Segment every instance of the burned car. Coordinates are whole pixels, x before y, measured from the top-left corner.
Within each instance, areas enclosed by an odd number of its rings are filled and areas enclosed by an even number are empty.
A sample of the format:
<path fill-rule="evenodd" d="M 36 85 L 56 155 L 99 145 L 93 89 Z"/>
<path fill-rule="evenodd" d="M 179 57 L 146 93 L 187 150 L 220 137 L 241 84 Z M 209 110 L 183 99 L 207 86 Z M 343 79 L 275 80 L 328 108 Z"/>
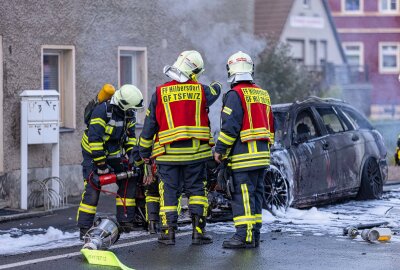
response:
<path fill-rule="evenodd" d="M 289 206 L 300 208 L 327 203 L 346 198 L 377 199 L 381 197 L 384 184 L 387 178 L 388 169 L 386 157 L 387 153 L 381 134 L 373 128 L 366 118 L 349 104 L 339 100 L 310 97 L 303 101 L 290 104 L 278 104 L 273 106 L 275 129 L 275 143 L 271 148 L 271 167 L 266 171 L 265 180 L 265 196 L 264 207 L 270 210 L 285 209 Z"/>

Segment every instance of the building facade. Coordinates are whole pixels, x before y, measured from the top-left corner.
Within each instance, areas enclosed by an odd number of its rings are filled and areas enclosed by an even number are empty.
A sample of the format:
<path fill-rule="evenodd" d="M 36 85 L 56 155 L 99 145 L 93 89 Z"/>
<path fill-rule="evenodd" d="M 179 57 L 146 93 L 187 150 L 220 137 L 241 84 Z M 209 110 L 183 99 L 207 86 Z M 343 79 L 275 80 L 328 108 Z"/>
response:
<path fill-rule="evenodd" d="M 224 72 L 215 75 L 205 72 L 215 80 L 223 80 L 227 77 L 217 77 L 225 73 L 225 60 L 232 51 L 233 38 L 226 43 L 214 39 L 223 38 L 231 33 L 224 33 L 225 25 L 233 25 L 236 31 L 253 34 L 254 1 L 210 1 L 206 1 L 160 0 L 141 1 L 137 0 L 105 1 L 58 0 L 12 1 L 0 0 L 0 208 L 7 207 L 18 208 L 20 200 L 20 93 L 25 90 L 54 89 L 60 93 L 60 177 L 66 183 L 69 195 L 79 195 L 83 187 L 80 163 L 82 159 L 80 141 L 84 128 L 83 113 L 87 102 L 95 96 L 104 83 L 110 83 L 117 87 L 126 83 L 136 84 L 142 91 L 147 105 L 155 86 L 168 80 L 162 72 L 164 64 L 172 64 L 181 51 L 195 49 L 203 54 L 206 64 L 206 70 L 220 70 Z M 29 180 L 39 180 L 50 176 L 51 158 L 51 145 L 31 145 L 28 150 Z M 144 114 L 138 114 L 138 128 L 143 122 Z M 210 28 L 214 25 L 221 26 L 216 30 Z M 213 57 L 214 52 L 219 53 L 218 57 Z M 245 41 L 236 44 L 245 46 Z M 214 36 L 206 40 L 211 32 Z M 212 45 L 218 43 L 221 49 Z M 238 14 L 234 18 L 230 14 Z"/>
<path fill-rule="evenodd" d="M 350 65 L 358 67 L 359 72 L 367 73 L 370 82 L 372 86 L 371 95 L 371 102 L 370 117 L 377 120 L 388 119 L 400 119 L 400 85 L 398 81 L 398 76 L 400 72 L 400 0 L 328 0 L 344 50 Z"/>

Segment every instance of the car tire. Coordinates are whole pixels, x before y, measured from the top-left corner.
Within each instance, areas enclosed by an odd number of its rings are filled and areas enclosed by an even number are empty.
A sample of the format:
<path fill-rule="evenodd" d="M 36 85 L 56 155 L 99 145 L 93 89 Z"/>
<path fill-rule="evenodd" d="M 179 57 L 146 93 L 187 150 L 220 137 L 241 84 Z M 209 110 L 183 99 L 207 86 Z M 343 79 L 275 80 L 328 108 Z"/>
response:
<path fill-rule="evenodd" d="M 285 212 L 289 206 L 291 201 L 290 187 L 288 182 L 282 173 L 279 168 L 271 164 L 268 169 L 266 169 L 264 177 L 264 195 L 263 208 L 269 211 L 275 215 L 277 211 L 281 212 Z"/>
<path fill-rule="evenodd" d="M 366 161 L 363 168 L 362 172 L 360 188 L 356 199 L 362 200 L 375 199 L 380 199 L 382 195 L 383 191 L 383 179 L 380 170 L 379 165 L 375 159 L 370 157 Z"/>

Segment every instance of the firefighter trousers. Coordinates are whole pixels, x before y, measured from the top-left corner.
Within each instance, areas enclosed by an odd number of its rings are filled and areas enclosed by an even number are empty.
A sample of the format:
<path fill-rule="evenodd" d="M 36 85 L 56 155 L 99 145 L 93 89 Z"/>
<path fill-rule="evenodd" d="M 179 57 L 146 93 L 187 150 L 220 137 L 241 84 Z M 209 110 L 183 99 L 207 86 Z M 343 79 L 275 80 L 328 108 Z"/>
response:
<path fill-rule="evenodd" d="M 145 202 L 146 200 L 146 207 L 145 205 L 146 211 L 146 220 L 149 221 L 154 221 L 158 222 L 159 220 L 160 200 L 160 198 L 158 186 L 158 182 L 157 180 L 153 182 L 153 183 L 146 187 L 145 195 L 146 197 Z"/>
<path fill-rule="evenodd" d="M 93 221 L 96 213 L 101 187 L 92 182 L 91 178 L 95 169 L 90 158 L 84 158 L 82 165 L 82 169 L 84 181 L 84 189 L 77 215 L 77 226 L 81 228 L 89 228 L 93 225 Z M 118 189 L 116 199 L 116 217 L 118 222 L 125 222 L 132 223 L 134 219 L 136 202 L 135 200 L 136 190 L 136 179 L 129 179 L 125 180 L 117 181 Z M 112 166 L 116 168 L 115 172 L 119 172 L 120 168 L 117 166 Z"/>
<path fill-rule="evenodd" d="M 172 227 L 177 228 L 179 198 L 183 189 L 189 201 L 189 210 L 191 215 L 206 216 L 208 209 L 208 202 L 206 186 L 206 171 L 204 162 L 198 162 L 198 163 L 182 165 L 168 165 L 160 164 L 157 166 L 159 179 L 160 205 L 160 217 L 163 228 Z"/>
<path fill-rule="evenodd" d="M 261 225 L 262 227 L 262 209 L 264 186 L 264 169 L 257 169 L 257 170 L 238 172 L 233 172 L 233 177 L 234 191 L 232 194 L 232 203 L 231 201 L 234 224 L 236 228 L 236 235 L 241 239 L 247 242 L 252 242 L 254 238 L 259 240 Z"/>

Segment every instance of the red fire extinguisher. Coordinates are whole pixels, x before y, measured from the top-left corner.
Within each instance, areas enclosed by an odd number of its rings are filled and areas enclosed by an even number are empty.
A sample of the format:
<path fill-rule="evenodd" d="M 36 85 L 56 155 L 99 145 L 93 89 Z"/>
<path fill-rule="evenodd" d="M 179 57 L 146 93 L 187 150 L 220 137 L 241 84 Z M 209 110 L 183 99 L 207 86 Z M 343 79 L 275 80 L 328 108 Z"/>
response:
<path fill-rule="evenodd" d="M 138 174 L 136 170 L 129 170 L 125 172 L 115 173 L 111 173 L 99 176 L 99 182 L 100 186 L 102 186 L 112 184 L 117 182 L 118 181 L 133 178 L 137 176 Z"/>

